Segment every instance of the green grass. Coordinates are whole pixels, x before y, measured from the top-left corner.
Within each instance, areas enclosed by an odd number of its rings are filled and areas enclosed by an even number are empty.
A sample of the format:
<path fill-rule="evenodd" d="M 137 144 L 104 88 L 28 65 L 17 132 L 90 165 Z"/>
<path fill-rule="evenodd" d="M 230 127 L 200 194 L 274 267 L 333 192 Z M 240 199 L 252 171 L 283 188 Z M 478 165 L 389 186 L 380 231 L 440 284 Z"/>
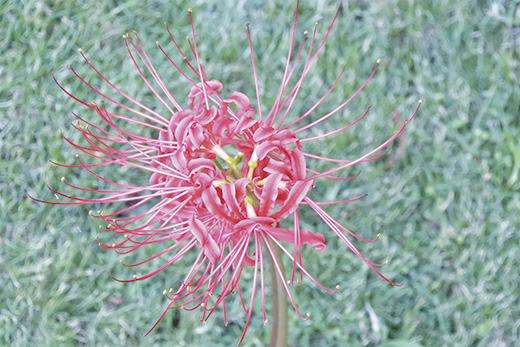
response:
<path fill-rule="evenodd" d="M 303 225 L 327 236 L 327 252 L 319 254 L 308 248 L 304 255 L 306 267 L 326 286 L 342 285 L 340 293 L 331 296 L 308 284 L 297 286 L 294 293 L 302 311 L 314 314 L 308 322 L 301 322 L 291 310 L 289 340 L 292 346 L 337 345 L 431 346 L 446 345 L 505 346 L 520 340 L 520 279 L 518 250 L 520 246 L 520 89 L 520 3 L 516 1 L 351 1 L 341 10 L 336 26 L 295 108 L 303 109 L 324 93 L 344 64 L 349 63 L 345 77 L 314 117 L 339 104 L 368 77 L 378 57 L 384 60 L 372 82 L 347 110 L 316 130 L 326 132 L 344 123 L 372 104 L 368 117 L 348 132 L 307 148 L 314 153 L 342 158 L 355 158 L 381 142 L 396 129 L 391 109 L 397 108 L 406 120 L 422 97 L 425 101 L 418 116 L 406 131 L 407 147 L 405 156 L 386 170 L 384 164 L 399 150 L 397 141 L 387 158 L 357 166 L 351 173 L 363 172 L 358 179 L 339 185 L 319 181 L 313 196 L 319 201 L 370 194 L 357 203 L 326 210 L 349 228 L 366 237 L 384 234 L 379 243 L 359 246 L 371 260 L 392 260 L 383 272 L 392 279 L 405 282 L 403 287 L 390 287 L 349 252 L 311 211 L 302 209 Z M 274 99 L 282 76 L 295 6 L 271 1 L 233 2 L 218 5 L 204 0 L 176 5 L 166 1 L 51 2 L 6 0 L 0 8 L 0 279 L 0 345 L 232 345 L 238 341 L 245 317 L 235 308 L 227 328 L 218 315 L 201 325 L 198 313 L 171 311 L 154 332 L 146 338 L 142 336 L 160 314 L 165 304 L 161 291 L 174 285 L 190 264 L 186 261 L 147 281 L 123 285 L 110 279 L 105 270 L 123 273 L 116 254 L 96 247 L 97 226 L 87 216 L 90 207 L 58 207 L 35 203 L 27 195 L 54 200 L 45 183 L 58 188 L 63 175 L 76 184 L 93 185 L 91 176 L 50 165 L 49 159 L 72 163 L 75 151 L 59 137 L 58 128 L 74 139 L 72 110 L 84 117 L 94 116 L 61 92 L 52 80 L 51 71 L 74 94 L 89 101 L 100 99 L 74 78 L 66 66 L 70 64 L 96 86 L 108 91 L 82 61 L 75 49 L 82 47 L 91 61 L 116 84 L 148 105 L 158 106 L 131 66 L 120 35 L 136 28 L 162 74 L 181 101 L 188 90 L 155 47 L 155 40 L 174 52 L 162 23 L 167 21 L 180 39 L 190 33 L 187 7 L 193 7 L 199 48 L 208 74 L 224 82 L 224 95 L 240 89 L 254 99 L 245 23 L 250 22 L 265 106 Z M 319 36 L 323 35 L 337 5 L 301 1 L 299 32 L 312 28 L 315 21 L 320 21 Z M 269 327 L 264 327 L 258 310 L 247 333 L 245 345 L 265 345 L 269 339 Z M 124 180 L 143 179 L 127 175 Z"/>

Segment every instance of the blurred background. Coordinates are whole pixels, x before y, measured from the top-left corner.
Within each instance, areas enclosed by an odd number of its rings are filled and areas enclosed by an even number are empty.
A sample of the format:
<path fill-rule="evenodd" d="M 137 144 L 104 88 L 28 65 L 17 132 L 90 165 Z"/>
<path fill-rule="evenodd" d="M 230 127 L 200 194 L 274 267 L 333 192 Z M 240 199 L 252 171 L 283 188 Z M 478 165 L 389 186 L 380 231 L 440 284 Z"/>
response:
<path fill-rule="evenodd" d="M 384 234 L 376 244 L 355 243 L 373 261 L 391 260 L 382 273 L 404 286 L 392 287 L 374 273 L 342 243 L 310 209 L 301 208 L 303 227 L 327 236 L 327 250 L 322 254 L 309 247 L 303 252 L 304 264 L 326 287 L 342 286 L 337 294 L 329 295 L 307 281 L 292 290 L 302 312 L 312 312 L 312 318 L 304 323 L 289 310 L 289 344 L 293 346 L 439 346 L 510 346 L 520 339 L 520 219 L 520 88 L 520 1 L 389 0 L 385 1 L 343 1 L 337 22 L 314 69 L 309 75 L 291 117 L 297 117 L 324 94 L 347 62 L 347 71 L 326 102 L 312 114 L 315 120 L 348 98 L 370 75 L 379 57 L 383 62 L 367 87 L 346 109 L 303 135 L 313 136 L 349 123 L 371 104 L 369 115 L 348 131 L 307 146 L 308 152 L 343 159 L 354 159 L 376 147 L 397 130 L 394 108 L 406 121 L 422 98 L 425 102 L 405 133 L 406 153 L 398 158 L 404 147 L 396 140 L 389 153 L 378 161 L 360 164 L 342 175 L 362 174 L 355 180 L 340 183 L 318 180 L 311 196 L 318 201 L 353 198 L 368 193 L 366 199 L 325 209 L 346 227 L 367 238 Z M 71 112 L 93 121 L 97 116 L 68 97 L 55 85 L 50 72 L 73 94 L 88 102 L 100 99 L 67 70 L 69 63 L 97 89 L 110 90 L 82 60 L 77 50 L 80 46 L 90 60 L 117 86 L 152 108 L 164 111 L 136 73 L 120 35 L 135 29 L 161 75 L 181 103 L 187 102 L 188 86 L 155 46 L 157 40 L 177 63 L 181 61 L 162 23 L 167 22 L 183 48 L 187 51 L 186 35 L 190 35 L 188 7 L 193 8 L 200 55 L 208 75 L 224 82 L 223 96 L 241 90 L 256 104 L 245 24 L 250 22 L 264 110 L 272 103 L 278 91 L 288 49 L 296 4 L 283 1 L 68 1 L 1 0 L 0 13 L 0 282 L 0 345 L 129 345 L 228 346 L 238 342 L 246 317 L 237 305 L 229 310 L 230 324 L 226 327 L 219 312 L 202 324 L 199 312 L 170 311 L 152 334 L 143 337 L 167 304 L 161 291 L 174 286 L 191 265 L 188 258 L 147 281 L 123 284 L 110 279 L 107 270 L 125 277 L 117 253 L 97 247 L 98 227 L 86 212 L 98 206 L 52 206 L 33 202 L 27 194 L 46 200 L 56 201 L 46 184 L 70 194 L 59 178 L 84 186 L 97 186 L 95 178 L 82 172 L 56 167 L 49 160 L 73 164 L 76 151 L 59 136 L 59 128 L 74 141 L 80 138 L 69 123 L 76 121 Z M 301 44 L 302 32 L 320 22 L 317 38 L 323 38 L 339 2 L 301 1 L 296 45 Z M 245 339 L 244 346 L 264 346 L 269 340 L 270 326 L 264 327 L 259 304 Z M 146 181 L 148 177 L 125 171 L 106 173 L 126 182 Z M 309 160 L 310 167 L 321 171 L 329 166 Z"/>

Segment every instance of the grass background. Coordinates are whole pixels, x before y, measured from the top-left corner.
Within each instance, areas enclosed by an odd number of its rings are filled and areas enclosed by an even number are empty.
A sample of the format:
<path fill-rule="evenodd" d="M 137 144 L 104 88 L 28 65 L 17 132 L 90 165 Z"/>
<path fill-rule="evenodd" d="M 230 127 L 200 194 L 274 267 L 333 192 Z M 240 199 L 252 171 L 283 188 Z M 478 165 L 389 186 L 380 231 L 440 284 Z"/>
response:
<path fill-rule="evenodd" d="M 306 282 L 293 290 L 302 311 L 313 313 L 311 320 L 302 323 L 291 311 L 289 341 L 293 346 L 336 345 L 430 346 L 445 345 L 508 346 L 520 339 L 519 217 L 520 211 L 520 91 L 520 1 L 389 0 L 385 1 L 344 1 L 340 16 L 316 68 L 310 75 L 294 114 L 312 104 L 332 83 L 344 63 L 350 64 L 340 84 L 314 115 L 315 119 L 345 99 L 368 77 L 378 57 L 384 61 L 371 83 L 346 111 L 308 133 L 312 135 L 344 125 L 368 105 L 373 107 L 364 121 L 347 132 L 306 148 L 313 153 L 353 159 L 386 139 L 396 128 L 391 109 L 397 108 L 406 120 L 421 97 L 425 101 L 418 116 L 406 131 L 407 147 L 405 156 L 387 169 L 384 164 L 399 150 L 397 141 L 387 158 L 357 166 L 351 173 L 363 172 L 358 179 L 342 184 L 320 181 L 312 196 L 320 201 L 370 194 L 362 201 L 326 210 L 349 228 L 368 238 L 383 232 L 383 238 L 375 244 L 357 244 L 371 260 L 392 262 L 382 271 L 391 279 L 404 282 L 403 288 L 387 285 L 351 254 L 310 210 L 301 211 L 305 226 L 327 235 L 327 252 L 320 254 L 308 248 L 304 255 L 306 267 L 326 286 L 343 285 L 338 295 L 328 295 Z M 157 39 L 178 60 L 162 23 L 166 21 L 185 47 L 184 36 L 190 33 L 187 7 L 193 7 L 200 53 L 209 75 L 225 83 L 224 95 L 239 89 L 255 99 L 244 23 L 250 22 L 265 108 L 274 98 L 282 75 L 295 5 L 276 1 L 215 2 L 211 1 L 24 1 L 2 0 L 0 8 L 0 219 L 0 345 L 177 345 L 182 346 L 231 345 L 237 342 L 245 322 L 243 315 L 234 313 L 227 328 L 218 314 L 202 325 L 197 312 L 170 312 L 154 333 L 145 338 L 141 335 L 154 323 L 166 303 L 160 292 L 186 271 L 189 261 L 171 268 L 151 280 L 125 285 L 111 280 L 105 270 L 123 273 L 116 254 L 96 247 L 97 226 L 86 214 L 91 207 L 58 207 L 35 203 L 27 195 L 54 200 L 45 183 L 58 188 L 61 175 L 78 184 L 93 185 L 91 176 L 50 165 L 49 159 L 72 163 L 75 151 L 59 137 L 58 128 L 74 139 L 72 110 L 84 117 L 95 117 L 61 92 L 51 79 L 51 71 L 74 94 L 89 101 L 97 99 L 65 67 L 71 64 L 97 87 L 106 90 L 76 52 L 79 47 L 114 83 L 152 107 L 161 108 L 135 74 L 120 35 L 135 28 L 181 103 L 188 89 L 154 46 Z M 312 28 L 315 21 L 320 21 L 318 36 L 322 38 L 338 2 L 301 1 L 299 32 Z M 269 327 L 264 327 L 258 309 L 243 345 L 262 346 L 269 340 Z M 126 181 L 141 179 L 132 173 L 114 172 Z M 321 163 L 309 163 L 313 168 L 324 169 Z"/>

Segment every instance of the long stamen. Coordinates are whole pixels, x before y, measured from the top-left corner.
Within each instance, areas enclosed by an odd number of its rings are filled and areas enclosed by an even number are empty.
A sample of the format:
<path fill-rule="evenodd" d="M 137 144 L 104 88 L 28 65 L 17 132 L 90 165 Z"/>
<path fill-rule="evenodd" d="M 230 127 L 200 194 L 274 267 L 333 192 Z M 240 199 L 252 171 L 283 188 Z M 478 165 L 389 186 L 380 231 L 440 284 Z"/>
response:
<path fill-rule="evenodd" d="M 369 106 L 363 115 L 360 117 L 355 121 L 341 128 L 339 128 L 333 131 L 320 135 L 308 138 L 302 139 L 299 141 L 302 143 L 308 142 L 325 138 L 343 131 L 347 129 L 356 124 L 364 118 L 368 112 L 370 108 L 370 106 Z"/>
<path fill-rule="evenodd" d="M 262 106 L 260 100 L 259 86 L 257 73 L 254 56 L 253 48 L 251 39 L 249 23 L 246 24 L 247 31 L 250 50 L 253 71 L 255 88 L 257 101 L 257 105 L 259 114 L 259 119 L 261 123 L 263 121 Z"/>
<path fill-rule="evenodd" d="M 292 100 L 294 100 L 298 94 L 301 86 L 304 80 L 307 75 L 305 72 L 309 64 L 310 58 L 311 58 L 315 40 L 318 24 L 316 21 L 313 34 L 307 56 L 305 63 L 303 67 L 303 71 L 298 81 L 291 91 L 288 94 L 286 98 L 281 105 L 281 109 L 283 109 L 287 103 L 291 100 L 291 105 L 286 109 L 286 114 L 288 114 L 291 108 L 292 104 Z M 284 117 L 280 122 L 277 128 L 278 130 L 282 126 L 283 122 L 286 116 L 285 114 Z M 308 33 L 306 30 L 304 33 L 304 39 Z M 303 42 L 302 45 L 303 48 Z"/>
<path fill-rule="evenodd" d="M 156 97 L 168 110 L 171 114 L 175 113 L 168 103 L 167 103 L 157 91 L 150 83 L 144 74 L 131 51 L 128 41 L 133 47 L 138 56 L 141 60 L 147 69 L 151 71 L 147 64 L 145 60 L 131 38 L 128 33 L 124 37 L 124 41 L 131 59 L 133 61 L 134 65 L 143 81 Z"/>
<path fill-rule="evenodd" d="M 377 147 L 357 159 L 333 169 L 328 170 L 315 175 L 307 177 L 307 180 L 312 180 L 319 177 L 330 174 L 349 167 L 361 162 L 371 156 L 380 151 L 386 147 L 396 139 L 404 130 L 412 119 L 414 118 L 418 111 L 423 100 L 419 100 L 418 106 L 413 114 L 396 133 L 387 140 Z"/>
<path fill-rule="evenodd" d="M 275 120 L 278 113 L 278 101 L 281 99 L 286 87 L 287 83 L 288 83 L 287 76 L 289 69 L 292 52 L 296 30 L 297 21 L 298 15 L 299 4 L 299 0 L 297 0 L 292 32 L 288 53 L 286 61 L 286 65 L 284 71 L 284 75 L 283 75 L 279 93 L 278 94 L 277 101 L 273 106 L 274 112 L 272 113 L 273 117 L 271 121 L 269 118 L 269 114 L 265 121 L 271 123 L 269 124 L 273 124 Z M 293 64 L 296 65 L 296 62 Z"/>
<path fill-rule="evenodd" d="M 188 9 L 192 31 L 193 38 L 194 44 L 195 49 L 194 50 L 197 64 L 199 73 L 199 77 L 201 81 L 204 96 L 205 100 L 206 107 L 209 111 L 209 103 L 204 81 L 202 69 L 199 56 L 198 51 L 195 32 L 194 27 L 192 15 L 192 8 Z"/>
<path fill-rule="evenodd" d="M 293 98 L 292 96 L 291 101 L 278 125 L 275 129 L 279 129 L 285 120 L 291 109 L 295 99 L 298 94 L 301 84 L 300 82 L 304 76 L 301 76 L 296 85 L 292 92 Z M 292 68 L 287 79 L 286 87 L 294 71 L 301 55 L 302 50 L 305 43 L 308 32 L 307 29 L 304 33 L 304 37 L 300 48 L 298 52 Z M 280 97 L 276 102 L 277 104 L 277 108 L 274 114 L 275 114 L 271 122 L 270 121 L 271 126 L 275 123 L 275 119 L 282 108 L 285 107 L 288 97 L 280 107 L 280 103 L 282 98 L 281 94 Z"/>
<path fill-rule="evenodd" d="M 143 62 L 158 84 L 163 92 L 178 111 L 182 111 L 182 108 L 172 95 L 168 90 L 156 70 L 141 42 L 136 30 L 134 32 L 140 48 L 146 59 L 146 63 L 142 56 L 141 58 Z M 139 52 L 137 49 L 136 47 L 136 51 Z"/>
<path fill-rule="evenodd" d="M 298 133 L 307 129 L 325 120 L 336 113 L 343 108 L 349 103 L 363 90 L 374 75 L 381 61 L 379 58 L 373 71 L 369 77 L 364 83 L 353 95 L 340 105 L 330 112 L 317 120 L 311 123 L 296 130 L 293 131 L 296 133 Z"/>
<path fill-rule="evenodd" d="M 347 65 L 344 65 L 343 69 L 342 70 L 338 76 L 335 81 L 323 96 L 307 111 L 306 112 L 291 123 L 283 128 L 283 129 L 287 129 L 293 126 L 298 123 L 305 118 L 315 110 L 326 98 L 335 87 L 341 78 L 345 70 Z M 279 127 L 283 124 L 281 123 L 280 122 Z"/>

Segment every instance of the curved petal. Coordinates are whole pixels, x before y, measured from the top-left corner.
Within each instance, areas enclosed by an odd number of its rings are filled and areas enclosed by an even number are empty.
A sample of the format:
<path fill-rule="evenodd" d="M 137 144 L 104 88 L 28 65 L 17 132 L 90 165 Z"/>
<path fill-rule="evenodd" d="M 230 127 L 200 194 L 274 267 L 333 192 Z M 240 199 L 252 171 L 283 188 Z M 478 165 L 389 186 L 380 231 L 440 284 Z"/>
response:
<path fill-rule="evenodd" d="M 209 235 L 207 230 L 203 223 L 197 219 L 196 219 L 193 214 L 189 221 L 189 227 L 190 231 L 198 242 L 200 243 L 203 249 L 205 254 L 213 265 L 218 259 L 220 254 L 220 250 L 218 246 L 214 240 L 211 235 Z"/>
<path fill-rule="evenodd" d="M 306 244 L 315 247 L 318 252 L 322 252 L 326 249 L 325 240 L 325 236 L 320 233 L 313 233 L 308 230 L 300 229 L 300 240 L 301 244 Z M 265 228 L 263 229 L 267 232 L 273 237 L 279 240 L 289 243 L 293 244 L 295 243 L 294 230 L 292 229 L 286 229 L 273 227 Z"/>
<path fill-rule="evenodd" d="M 285 218 L 294 212 L 298 207 L 300 203 L 314 184 L 314 181 L 298 181 L 293 185 L 285 202 L 278 211 L 271 215 L 271 217 L 277 219 L 277 220 Z"/>

